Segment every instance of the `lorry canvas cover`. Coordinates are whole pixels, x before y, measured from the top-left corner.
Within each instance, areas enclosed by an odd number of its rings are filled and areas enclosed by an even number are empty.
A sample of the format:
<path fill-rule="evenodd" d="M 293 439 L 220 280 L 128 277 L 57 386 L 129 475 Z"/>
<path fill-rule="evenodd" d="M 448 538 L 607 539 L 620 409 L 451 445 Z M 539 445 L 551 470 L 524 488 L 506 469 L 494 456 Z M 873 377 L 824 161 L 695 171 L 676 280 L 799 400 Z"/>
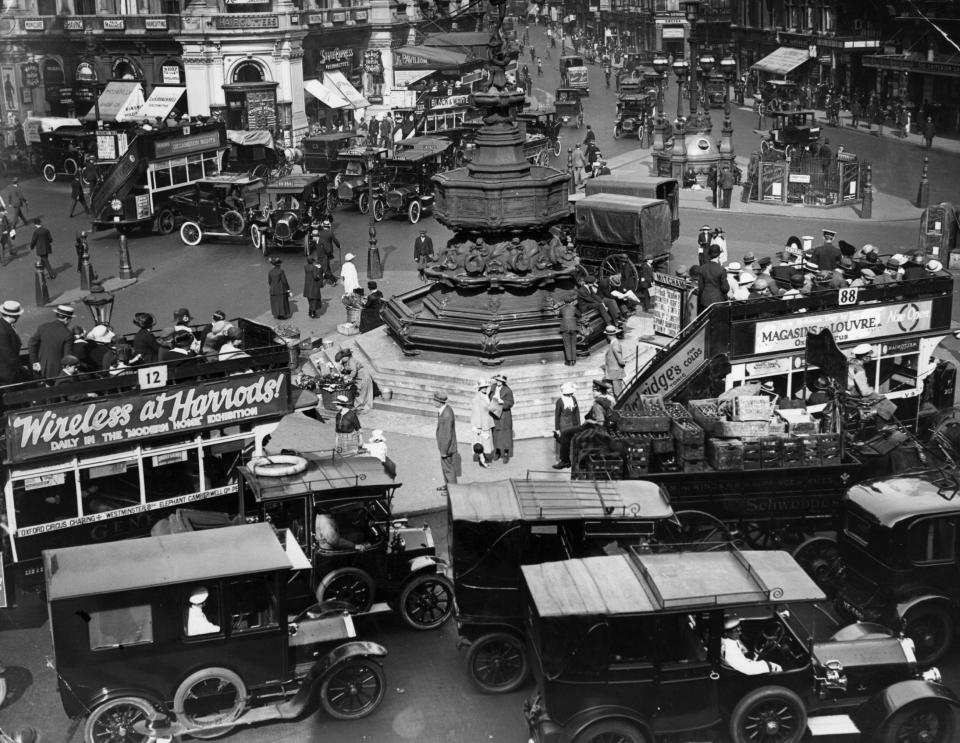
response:
<path fill-rule="evenodd" d="M 604 193 L 585 197 L 578 200 L 575 205 L 576 233 L 578 242 L 616 246 L 634 250 L 641 248 L 646 255 L 652 255 L 671 250 L 671 211 L 668 203 L 662 200 L 634 197 L 617 194 Z"/>
<path fill-rule="evenodd" d="M 786 551 L 732 551 L 723 552 L 660 554 L 630 554 L 587 558 L 523 566 L 522 571 L 530 595 L 541 618 L 632 615 L 654 613 L 664 610 L 695 610 L 726 606 L 819 601 L 826 596 Z"/>
<path fill-rule="evenodd" d="M 270 132 L 263 130 L 254 131 L 244 130 L 227 130 L 226 134 L 229 142 L 235 144 L 242 146 L 263 146 L 270 149 L 275 149 L 274 139 Z"/>
<path fill-rule="evenodd" d="M 268 571 L 291 569 L 292 561 L 269 523 L 246 525 L 48 550 L 43 552 L 48 598 L 51 602 L 69 598 L 114 593 L 165 584 L 174 584 Z M 137 569 L 118 569 L 118 566 L 135 566 Z"/>

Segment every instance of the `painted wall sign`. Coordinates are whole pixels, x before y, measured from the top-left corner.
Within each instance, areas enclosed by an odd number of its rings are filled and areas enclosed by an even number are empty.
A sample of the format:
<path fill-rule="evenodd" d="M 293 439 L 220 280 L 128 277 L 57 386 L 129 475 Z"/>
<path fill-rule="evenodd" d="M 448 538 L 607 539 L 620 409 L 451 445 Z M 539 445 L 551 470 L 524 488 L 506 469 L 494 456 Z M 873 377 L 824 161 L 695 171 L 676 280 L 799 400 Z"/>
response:
<path fill-rule="evenodd" d="M 245 375 L 178 390 L 159 390 L 132 396 L 12 413 L 7 415 L 7 453 L 10 461 L 19 462 L 65 451 L 74 451 L 112 445 L 128 440 L 223 425 L 281 413 L 288 408 L 288 380 L 284 372 Z"/>
<path fill-rule="evenodd" d="M 644 380 L 638 391 L 640 394 L 668 396 L 694 375 L 706 362 L 706 325 L 680 345 L 678 349 L 665 365 L 660 368 L 657 373 Z"/>

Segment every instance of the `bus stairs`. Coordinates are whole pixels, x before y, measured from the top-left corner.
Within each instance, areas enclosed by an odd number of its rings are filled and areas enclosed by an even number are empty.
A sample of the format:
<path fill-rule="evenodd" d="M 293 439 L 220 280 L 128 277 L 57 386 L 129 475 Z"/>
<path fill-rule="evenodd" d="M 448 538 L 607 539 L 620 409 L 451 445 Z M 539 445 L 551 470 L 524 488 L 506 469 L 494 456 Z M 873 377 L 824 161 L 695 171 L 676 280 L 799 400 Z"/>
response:
<path fill-rule="evenodd" d="M 115 198 L 122 199 L 128 194 L 149 166 L 146 158 L 136 156 L 137 148 L 135 147 L 136 137 L 131 142 L 123 156 L 113 166 L 94 192 L 91 201 L 91 208 L 93 215 L 99 215 L 111 200 Z"/>

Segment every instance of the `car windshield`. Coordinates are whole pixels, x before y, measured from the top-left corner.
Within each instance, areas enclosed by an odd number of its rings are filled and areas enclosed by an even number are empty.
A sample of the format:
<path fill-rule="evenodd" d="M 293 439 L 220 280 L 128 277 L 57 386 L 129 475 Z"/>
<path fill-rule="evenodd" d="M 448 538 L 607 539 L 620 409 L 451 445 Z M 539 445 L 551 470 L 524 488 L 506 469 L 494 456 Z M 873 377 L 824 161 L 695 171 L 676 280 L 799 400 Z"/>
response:
<path fill-rule="evenodd" d="M 351 161 L 346 164 L 344 172 L 345 175 L 363 175 L 363 169 L 361 163 L 358 161 Z"/>

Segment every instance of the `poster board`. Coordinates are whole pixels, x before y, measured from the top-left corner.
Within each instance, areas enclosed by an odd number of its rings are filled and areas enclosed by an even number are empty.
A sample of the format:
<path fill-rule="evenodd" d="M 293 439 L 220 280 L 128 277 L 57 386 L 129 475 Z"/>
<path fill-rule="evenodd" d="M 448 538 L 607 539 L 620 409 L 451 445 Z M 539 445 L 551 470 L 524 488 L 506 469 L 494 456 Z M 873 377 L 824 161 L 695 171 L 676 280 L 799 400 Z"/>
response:
<path fill-rule="evenodd" d="M 654 285 L 650 289 L 650 294 L 654 301 L 652 312 L 654 319 L 654 330 L 656 334 L 675 338 L 690 320 L 686 315 L 688 293 L 693 289 L 692 283 L 684 279 L 659 272 L 654 272 Z"/>

